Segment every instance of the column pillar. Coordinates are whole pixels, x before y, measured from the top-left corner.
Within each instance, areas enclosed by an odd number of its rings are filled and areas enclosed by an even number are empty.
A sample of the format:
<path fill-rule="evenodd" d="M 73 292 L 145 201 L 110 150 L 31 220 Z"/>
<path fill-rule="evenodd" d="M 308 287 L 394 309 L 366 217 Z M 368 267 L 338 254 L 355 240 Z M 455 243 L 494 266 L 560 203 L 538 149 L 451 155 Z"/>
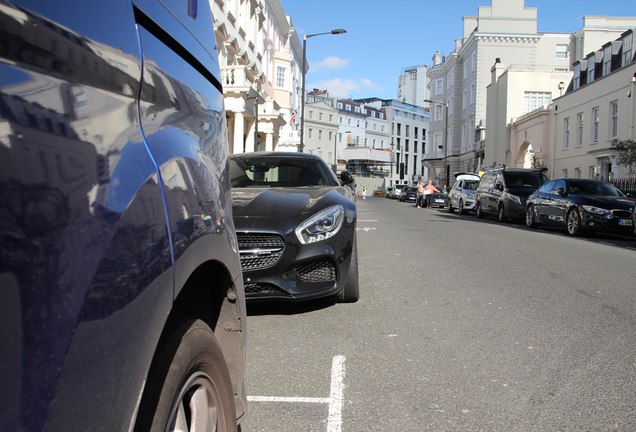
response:
<path fill-rule="evenodd" d="M 244 116 L 243 112 L 234 112 L 234 131 L 233 154 L 239 154 L 244 153 Z"/>
<path fill-rule="evenodd" d="M 258 149 L 256 149 L 255 136 L 256 122 L 252 121 L 248 130 L 248 132 L 245 141 L 245 152 L 253 152 Z"/>
<path fill-rule="evenodd" d="M 266 142 L 265 151 L 273 151 L 273 134 L 268 132 L 267 134 L 266 132 Z"/>

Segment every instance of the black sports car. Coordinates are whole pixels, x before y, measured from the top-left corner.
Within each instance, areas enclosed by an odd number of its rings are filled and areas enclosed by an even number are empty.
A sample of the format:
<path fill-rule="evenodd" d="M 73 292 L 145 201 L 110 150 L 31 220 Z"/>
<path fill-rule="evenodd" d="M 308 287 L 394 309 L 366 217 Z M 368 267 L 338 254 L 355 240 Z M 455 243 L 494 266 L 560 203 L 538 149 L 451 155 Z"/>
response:
<path fill-rule="evenodd" d="M 247 300 L 302 300 L 332 296 L 343 302 L 355 302 L 359 298 L 356 235 L 357 214 L 354 194 L 351 185 L 355 182 L 348 171 L 341 174 L 342 185 L 326 163 L 319 157 L 304 153 L 259 152 L 230 155 L 230 170 L 233 204 L 233 218 L 237 235 Z"/>
<path fill-rule="evenodd" d="M 633 221 L 632 217 L 635 201 L 627 196 L 612 184 L 600 181 L 572 178 L 562 178 L 547 182 L 531 195 L 527 200 L 526 215 L 526 225 L 531 228 L 540 224 L 561 226 L 565 228 L 569 234 L 577 236 L 594 231 L 609 231 L 629 233 L 633 230 Z"/>

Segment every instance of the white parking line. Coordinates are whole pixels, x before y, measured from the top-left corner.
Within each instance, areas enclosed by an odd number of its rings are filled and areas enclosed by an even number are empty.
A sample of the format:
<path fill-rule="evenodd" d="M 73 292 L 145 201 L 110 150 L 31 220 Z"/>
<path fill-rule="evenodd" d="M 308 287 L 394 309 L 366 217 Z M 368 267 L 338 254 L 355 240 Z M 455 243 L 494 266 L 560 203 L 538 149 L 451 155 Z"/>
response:
<path fill-rule="evenodd" d="M 338 355 L 333 358 L 332 362 L 330 392 L 329 398 L 307 397 L 288 397 L 266 396 L 248 396 L 248 401 L 255 402 L 271 402 L 294 403 L 306 403 L 329 404 L 329 411 L 327 427 L 327 432 L 341 432 L 342 426 L 342 408 L 344 400 L 345 356 Z"/>
<path fill-rule="evenodd" d="M 328 424 L 327 431 L 330 432 L 340 432 L 342 425 L 342 409 L 344 398 L 344 384 L 345 368 L 344 364 L 345 360 L 345 356 L 335 356 L 332 361 L 331 384 Z"/>

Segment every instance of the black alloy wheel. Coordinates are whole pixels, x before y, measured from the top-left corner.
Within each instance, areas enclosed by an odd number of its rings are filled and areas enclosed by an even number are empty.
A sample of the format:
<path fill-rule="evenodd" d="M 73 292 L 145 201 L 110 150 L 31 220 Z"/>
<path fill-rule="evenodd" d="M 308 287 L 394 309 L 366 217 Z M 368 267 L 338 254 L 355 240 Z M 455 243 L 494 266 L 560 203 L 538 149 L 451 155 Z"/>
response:
<path fill-rule="evenodd" d="M 505 208 L 503 204 L 504 203 L 500 203 L 498 207 L 498 220 L 500 223 L 504 223 L 507 222 L 507 218 L 505 212 Z"/>
<path fill-rule="evenodd" d="M 359 288 L 358 265 L 357 238 L 354 234 L 351 255 L 351 259 L 349 269 L 348 278 L 342 291 L 337 295 L 338 302 L 349 303 L 357 302 L 359 299 Z"/>
<path fill-rule="evenodd" d="M 234 432 L 237 428 L 233 389 L 229 372 L 221 349 L 210 327 L 203 321 L 185 317 L 181 322 L 171 325 L 163 336 L 152 363 L 139 411 L 135 431 L 201 431 Z"/>
<path fill-rule="evenodd" d="M 536 228 L 537 226 L 535 215 L 534 207 L 530 204 L 527 208 L 525 222 L 526 222 L 526 226 L 530 228 Z"/>
<path fill-rule="evenodd" d="M 478 200 L 476 204 L 476 214 L 477 218 L 482 219 L 484 218 L 484 216 L 483 212 L 481 208 L 481 205 Z"/>
<path fill-rule="evenodd" d="M 566 228 L 569 235 L 574 236 L 579 236 L 583 235 L 583 229 L 581 216 L 579 211 L 575 206 L 568 211 L 566 218 Z"/>

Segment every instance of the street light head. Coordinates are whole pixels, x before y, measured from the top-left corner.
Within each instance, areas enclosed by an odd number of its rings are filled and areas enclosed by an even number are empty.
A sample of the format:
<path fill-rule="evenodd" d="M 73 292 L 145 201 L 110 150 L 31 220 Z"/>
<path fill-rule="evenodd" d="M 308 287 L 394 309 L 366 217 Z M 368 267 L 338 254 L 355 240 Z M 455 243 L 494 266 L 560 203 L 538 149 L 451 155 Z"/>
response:
<path fill-rule="evenodd" d="M 342 34 L 347 33 L 347 30 L 345 29 L 333 29 L 332 31 L 331 29 L 331 34 Z"/>

